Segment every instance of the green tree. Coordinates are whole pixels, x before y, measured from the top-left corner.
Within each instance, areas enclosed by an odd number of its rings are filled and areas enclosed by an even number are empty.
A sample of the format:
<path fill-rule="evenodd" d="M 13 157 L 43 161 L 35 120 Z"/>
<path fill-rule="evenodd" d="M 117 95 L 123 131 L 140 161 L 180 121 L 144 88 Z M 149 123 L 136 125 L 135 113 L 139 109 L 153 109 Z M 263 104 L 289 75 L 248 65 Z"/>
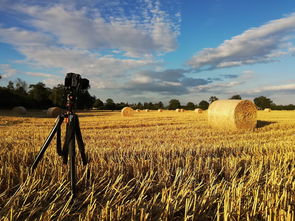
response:
<path fill-rule="evenodd" d="M 274 106 L 274 104 L 272 100 L 271 99 L 264 96 L 262 96 L 254 98 L 254 101 L 255 105 L 261 109 L 270 108 L 273 106 Z"/>
<path fill-rule="evenodd" d="M 140 102 L 136 105 L 136 109 L 143 109 L 144 108 L 141 102 Z"/>
<path fill-rule="evenodd" d="M 159 104 L 154 104 L 151 102 L 144 102 L 143 107 L 145 109 L 149 109 L 154 110 L 159 108 L 158 105 Z"/>
<path fill-rule="evenodd" d="M 95 101 L 95 97 L 94 97 L 90 95 L 87 89 L 85 90 L 79 91 L 79 92 L 77 96 L 77 108 L 80 109 L 87 109 L 92 108 Z"/>
<path fill-rule="evenodd" d="M 13 89 L 14 91 L 14 83 L 11 81 L 9 81 L 7 87 L 7 89 L 12 91 Z"/>
<path fill-rule="evenodd" d="M 209 105 L 209 103 L 207 101 L 203 100 L 199 103 L 198 107 L 199 105 L 199 109 L 200 108 L 204 110 L 208 109 Z"/>
<path fill-rule="evenodd" d="M 0 107 L 3 108 L 10 108 L 15 106 L 19 106 L 19 105 L 27 107 L 28 105 L 27 100 L 25 97 L 15 94 L 14 91 L 7 89 L 9 88 L 4 87 L 0 87 Z"/>
<path fill-rule="evenodd" d="M 209 99 L 209 102 L 210 104 L 215 101 L 219 99 L 215 96 L 211 96 Z"/>
<path fill-rule="evenodd" d="M 105 109 L 110 110 L 115 110 L 116 106 L 116 105 L 113 100 L 114 99 L 108 98 L 106 101 L 105 105 Z"/>
<path fill-rule="evenodd" d="M 170 110 L 174 110 L 181 107 L 179 100 L 175 99 L 171 99 L 169 102 L 168 109 Z"/>
<path fill-rule="evenodd" d="M 23 96 L 27 96 L 27 91 L 28 87 L 27 83 L 19 78 L 18 77 L 15 81 L 15 93 L 16 93 Z"/>
<path fill-rule="evenodd" d="M 52 104 L 52 103 L 49 99 L 50 92 L 51 92 L 49 88 L 47 88 L 45 84 L 41 82 L 40 82 L 36 84 L 31 84 L 29 87 L 29 96 L 36 102 L 36 106 L 38 107 L 42 107 L 42 108 L 51 106 Z"/>
<path fill-rule="evenodd" d="M 151 109 L 151 110 L 155 109 L 155 107 L 153 103 L 151 102 L 149 102 L 147 106 L 147 109 Z"/>
<path fill-rule="evenodd" d="M 100 109 L 103 108 L 104 104 L 103 101 L 99 100 L 101 99 L 96 99 L 93 105 L 93 107 Z"/>
<path fill-rule="evenodd" d="M 113 109 L 119 110 L 124 109 L 122 108 L 127 107 L 132 106 L 127 103 L 121 102 L 116 104 L 115 103 L 115 108 Z"/>
<path fill-rule="evenodd" d="M 53 105 L 55 106 L 64 107 L 66 102 L 64 94 L 64 85 L 60 84 L 56 85 L 58 86 L 53 87 L 52 91 L 51 89 L 51 94 L 49 95 L 49 99 L 51 100 Z"/>
<path fill-rule="evenodd" d="M 163 109 L 164 108 L 164 104 L 160 101 L 154 105 L 155 109 Z"/>
<path fill-rule="evenodd" d="M 195 104 L 192 102 L 188 102 L 186 106 L 186 109 L 191 110 L 193 110 L 195 108 Z"/>
<path fill-rule="evenodd" d="M 230 98 L 228 99 L 234 99 L 241 100 L 242 99 L 240 95 L 234 95 Z"/>
<path fill-rule="evenodd" d="M 32 105 L 32 101 L 31 100 L 27 95 L 26 90 L 27 86 L 26 82 L 18 78 L 15 82 L 15 84 L 13 81 L 9 81 L 7 87 L 0 87 L 1 91 L 0 92 L 1 104 L 0 106 L 4 108 L 9 108 L 14 106 L 21 105 L 26 107 L 30 107 Z M 16 87 L 15 85 L 16 82 Z"/>

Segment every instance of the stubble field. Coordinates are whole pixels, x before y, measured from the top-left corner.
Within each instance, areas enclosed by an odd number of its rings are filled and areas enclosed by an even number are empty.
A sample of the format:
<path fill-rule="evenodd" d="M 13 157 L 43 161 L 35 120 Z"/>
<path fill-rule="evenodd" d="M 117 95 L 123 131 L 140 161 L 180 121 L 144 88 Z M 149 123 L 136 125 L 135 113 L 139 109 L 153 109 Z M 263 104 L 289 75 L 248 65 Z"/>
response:
<path fill-rule="evenodd" d="M 191 111 L 180 113 L 165 111 L 161 112 L 136 113 L 133 117 L 121 117 L 119 112 L 90 112 L 78 113 L 83 136 L 90 162 L 85 168 L 78 153 L 78 194 L 76 199 L 72 202 L 68 174 L 68 166 L 62 164 L 62 159 L 57 155 L 54 140 L 33 174 L 28 176 L 29 169 L 36 155 L 54 124 L 54 119 L 42 117 L 42 113 L 36 112 L 24 117 L 18 117 L 2 112 L 0 118 L 0 198 L 1 220 L 177 220 L 295 220 L 295 111 L 286 111 L 258 112 L 258 127 L 253 131 L 248 132 L 238 131 L 226 131 L 213 129 L 208 126 L 206 113 L 198 114 Z M 24 184 L 8 208 L 3 208 L 20 184 Z"/>

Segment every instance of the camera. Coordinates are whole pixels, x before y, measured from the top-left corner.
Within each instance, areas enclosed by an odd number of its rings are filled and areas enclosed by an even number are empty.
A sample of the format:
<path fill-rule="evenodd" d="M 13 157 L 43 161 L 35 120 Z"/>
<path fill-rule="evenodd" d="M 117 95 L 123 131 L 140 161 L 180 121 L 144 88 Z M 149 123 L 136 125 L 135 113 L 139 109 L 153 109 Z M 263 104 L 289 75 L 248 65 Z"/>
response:
<path fill-rule="evenodd" d="M 75 92 L 79 92 L 81 90 L 85 90 L 89 88 L 90 87 L 89 82 L 89 80 L 84 78 L 83 77 L 82 79 L 80 74 L 71 73 L 67 73 L 65 79 L 65 85 L 64 83 L 65 89 L 66 91 Z"/>
<path fill-rule="evenodd" d="M 70 114 L 73 110 L 73 108 L 76 108 L 78 96 L 83 92 L 89 88 L 90 88 L 89 81 L 88 79 L 81 78 L 80 74 L 71 73 L 67 73 L 65 78 L 64 89 L 64 99 L 66 99 L 67 103 L 66 105 L 69 113 L 70 111 Z"/>

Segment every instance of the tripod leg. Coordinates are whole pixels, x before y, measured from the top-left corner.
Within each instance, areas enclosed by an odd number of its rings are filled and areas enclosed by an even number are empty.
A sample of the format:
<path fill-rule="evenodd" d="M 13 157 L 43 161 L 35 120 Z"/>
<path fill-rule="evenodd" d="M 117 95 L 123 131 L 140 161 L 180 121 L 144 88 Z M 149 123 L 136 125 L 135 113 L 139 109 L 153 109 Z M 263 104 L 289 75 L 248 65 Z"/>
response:
<path fill-rule="evenodd" d="M 31 171 L 33 171 L 37 166 L 39 162 L 43 156 L 51 141 L 58 129 L 62 123 L 64 119 L 64 117 L 60 115 L 56 118 L 56 122 L 49 135 L 45 141 L 38 154 L 34 162 L 31 167 Z"/>
<path fill-rule="evenodd" d="M 70 172 L 71 188 L 72 194 L 74 198 L 76 194 L 76 169 L 75 160 L 76 156 L 75 145 L 75 134 L 76 122 L 75 115 L 73 115 L 71 119 L 70 117 L 69 127 L 70 128 L 68 128 L 71 133 L 71 137 L 69 139 L 69 147 L 68 145 L 70 160 Z"/>
<path fill-rule="evenodd" d="M 69 141 L 70 137 L 70 135 L 69 126 L 67 122 L 66 127 L 66 131 L 65 138 L 63 146 L 62 153 L 63 163 L 66 164 L 67 164 L 68 158 L 68 148 L 70 140 Z"/>
<path fill-rule="evenodd" d="M 66 128 L 66 132 L 65 141 L 63 147 L 62 153 L 63 159 L 63 163 L 66 164 L 67 164 L 68 160 L 68 155 L 70 142 L 73 136 L 75 136 L 75 129 L 74 131 L 75 125 L 72 125 L 75 123 L 73 119 L 72 120 L 73 116 L 69 116 L 68 119 L 69 122 L 67 123 Z"/>
<path fill-rule="evenodd" d="M 71 189 L 73 197 L 75 197 L 76 191 L 76 177 L 75 158 L 75 154 L 76 156 L 75 149 L 75 130 L 76 124 L 75 115 L 71 114 L 68 117 L 68 121 L 66 127 L 66 134 L 65 141 L 63 147 L 63 161 L 66 165 L 68 160 L 68 154 L 70 158 L 70 166 L 69 164 L 70 169 L 69 174 L 71 182 Z"/>
<path fill-rule="evenodd" d="M 86 165 L 88 161 L 85 153 L 85 147 L 84 145 L 82 136 L 79 124 L 79 120 L 77 115 L 75 115 L 75 119 L 76 123 L 75 121 L 76 129 L 75 127 L 76 137 L 77 141 L 79 150 L 81 155 L 82 161 L 84 166 Z"/>
<path fill-rule="evenodd" d="M 73 138 L 70 142 L 69 148 L 70 162 L 70 171 L 71 187 L 72 194 L 75 198 L 76 192 L 76 174 L 75 157 L 76 154 L 75 149 L 75 137 L 73 137 Z"/>
<path fill-rule="evenodd" d="M 62 154 L 61 143 L 61 129 L 60 124 L 57 129 L 57 134 L 56 147 L 58 155 L 60 156 L 64 155 Z"/>

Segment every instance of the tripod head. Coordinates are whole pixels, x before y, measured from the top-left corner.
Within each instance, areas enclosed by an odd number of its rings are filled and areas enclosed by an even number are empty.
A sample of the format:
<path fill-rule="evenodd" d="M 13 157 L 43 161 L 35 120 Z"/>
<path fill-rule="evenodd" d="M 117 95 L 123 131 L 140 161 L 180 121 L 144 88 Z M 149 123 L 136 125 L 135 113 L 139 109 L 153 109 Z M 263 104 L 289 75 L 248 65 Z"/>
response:
<path fill-rule="evenodd" d="M 67 98 L 67 102 L 66 107 L 67 105 L 67 110 L 69 113 L 73 113 L 73 108 L 75 107 L 77 99 L 77 95 L 78 95 L 80 91 L 87 90 L 89 87 L 90 89 L 89 80 L 85 78 L 81 78 L 81 75 L 79 74 L 71 73 L 67 73 L 65 79 L 65 85 L 64 83 L 65 93 Z"/>

